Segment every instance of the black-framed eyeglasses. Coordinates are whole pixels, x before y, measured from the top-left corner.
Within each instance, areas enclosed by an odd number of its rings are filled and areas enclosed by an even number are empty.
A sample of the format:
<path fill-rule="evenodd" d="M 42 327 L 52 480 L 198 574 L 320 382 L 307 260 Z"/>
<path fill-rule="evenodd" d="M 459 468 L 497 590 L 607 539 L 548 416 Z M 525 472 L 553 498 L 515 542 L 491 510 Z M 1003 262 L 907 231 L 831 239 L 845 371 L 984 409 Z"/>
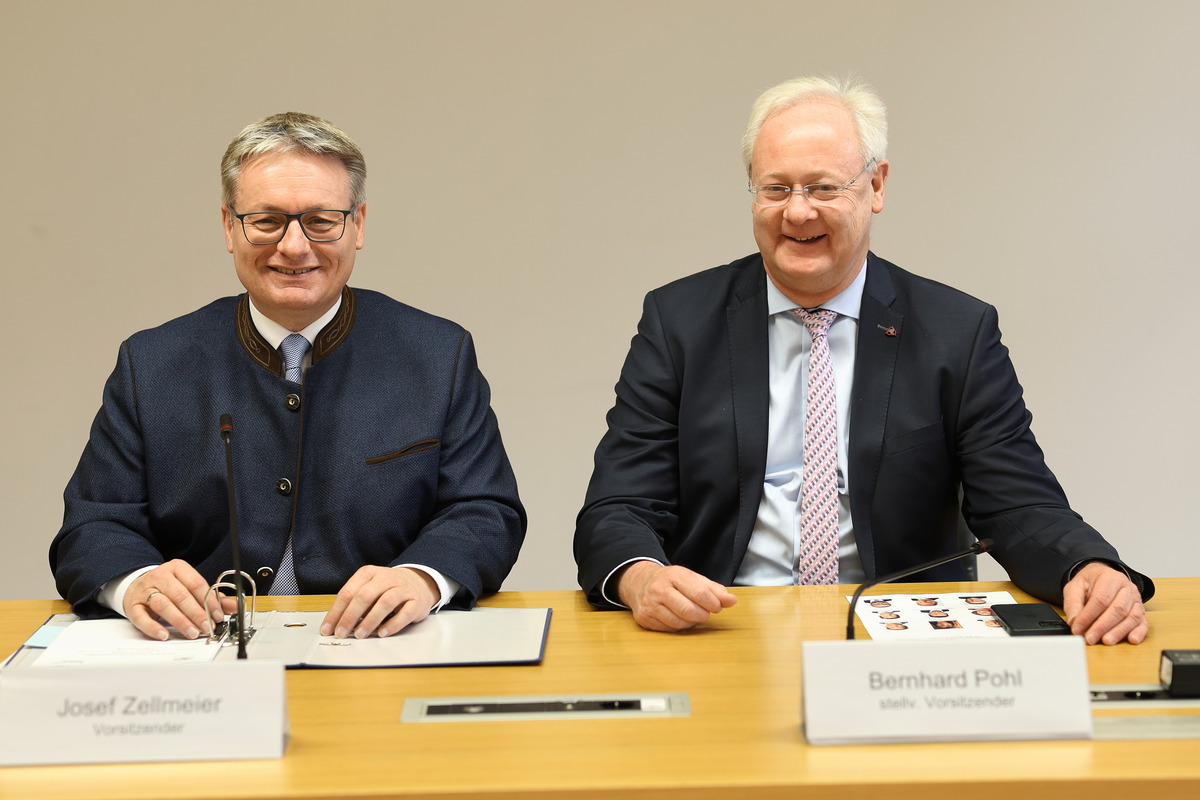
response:
<path fill-rule="evenodd" d="M 774 207 L 786 205 L 794 194 L 802 194 L 812 204 L 826 204 L 834 201 L 843 196 L 858 180 L 869 169 L 877 162 L 872 158 L 866 164 L 863 169 L 848 182 L 840 186 L 829 184 L 812 184 L 796 187 L 776 184 L 750 185 L 747 190 L 755 196 L 754 203 L 759 206 Z"/>
<path fill-rule="evenodd" d="M 292 220 L 298 220 L 302 231 L 310 241 L 321 243 L 337 241 L 344 235 L 346 219 L 353 210 L 318 209 L 292 214 L 277 212 L 252 212 L 241 214 L 234 213 L 233 216 L 240 221 L 246 239 L 249 243 L 259 245 L 273 244 L 282 241 Z"/>

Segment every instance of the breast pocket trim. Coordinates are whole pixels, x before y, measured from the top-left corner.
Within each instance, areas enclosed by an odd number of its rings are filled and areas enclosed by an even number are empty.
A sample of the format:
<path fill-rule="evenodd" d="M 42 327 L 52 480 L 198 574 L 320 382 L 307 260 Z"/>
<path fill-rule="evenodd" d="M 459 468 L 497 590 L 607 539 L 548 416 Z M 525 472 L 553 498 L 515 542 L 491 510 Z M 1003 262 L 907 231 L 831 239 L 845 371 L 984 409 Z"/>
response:
<path fill-rule="evenodd" d="M 440 439 L 434 438 L 427 438 L 409 444 L 399 450 L 388 454 L 365 458 L 366 466 L 372 466 L 400 458 L 436 449 L 440 446 Z"/>

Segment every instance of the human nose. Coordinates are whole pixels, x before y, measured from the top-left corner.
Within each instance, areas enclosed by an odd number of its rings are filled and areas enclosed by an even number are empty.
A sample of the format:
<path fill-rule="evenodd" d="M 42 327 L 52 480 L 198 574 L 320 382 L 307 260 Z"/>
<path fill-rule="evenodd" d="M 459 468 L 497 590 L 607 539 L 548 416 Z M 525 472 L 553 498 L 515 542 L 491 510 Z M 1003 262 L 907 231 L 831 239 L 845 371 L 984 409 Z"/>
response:
<path fill-rule="evenodd" d="M 311 250 L 311 244 L 304 232 L 299 219 L 288 219 L 283 237 L 277 244 L 277 250 L 286 255 L 302 255 Z"/>
<path fill-rule="evenodd" d="M 804 221 L 812 219 L 817 215 L 816 210 L 807 193 L 802 191 L 792 191 L 784 205 L 784 216 L 790 221 Z"/>

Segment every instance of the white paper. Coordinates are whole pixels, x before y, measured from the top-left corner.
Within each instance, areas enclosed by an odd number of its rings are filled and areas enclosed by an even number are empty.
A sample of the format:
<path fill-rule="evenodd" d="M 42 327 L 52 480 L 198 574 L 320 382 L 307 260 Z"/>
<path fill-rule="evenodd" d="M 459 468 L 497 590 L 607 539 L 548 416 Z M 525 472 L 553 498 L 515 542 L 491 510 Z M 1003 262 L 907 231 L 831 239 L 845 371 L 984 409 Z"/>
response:
<path fill-rule="evenodd" d="M 390 667 L 477 664 L 505 664 L 536 663 L 542 658 L 550 612 L 548 608 L 504 609 L 480 607 L 470 611 L 441 611 L 387 638 L 343 639 L 318 634 L 325 612 L 258 612 L 254 618 L 254 633 L 247 646 L 248 658 L 275 660 L 290 666 L 340 667 Z M 171 638 L 165 642 L 148 638 L 125 619 L 75 620 L 60 631 L 44 650 L 31 649 L 31 667 L 122 666 L 173 663 L 199 663 L 237 658 L 234 644 L 209 644 L 205 635 L 189 641 L 169 627 Z"/>
<path fill-rule="evenodd" d="M 319 626 L 326 612 L 275 612 L 270 624 L 256 634 L 248 650 L 251 657 L 277 659 L 294 666 L 329 667 L 389 667 L 442 665 L 535 663 L 541 660 L 549 617 L 549 608 L 503 609 L 480 607 L 470 611 L 442 611 L 387 638 L 343 639 L 319 635 Z"/>
<path fill-rule="evenodd" d="M 996 637 L 1008 637 L 1007 633 L 990 609 L 993 604 L 1008 604 L 1016 602 L 1010 593 L 1001 591 L 980 593 L 954 592 L 927 594 L 890 594 L 860 597 L 855 613 L 873 639 L 892 641 L 919 639 L 946 639 Z"/>
<path fill-rule="evenodd" d="M 175 629 L 168 629 L 172 637 L 165 641 L 154 640 L 138 631 L 127 619 L 103 619 L 99 620 L 77 620 L 59 632 L 47 648 L 33 663 L 33 667 L 78 666 L 83 665 L 98 666 L 169 663 L 201 663 L 213 660 L 220 648 L 209 644 L 205 635 L 193 640 L 184 639 Z"/>

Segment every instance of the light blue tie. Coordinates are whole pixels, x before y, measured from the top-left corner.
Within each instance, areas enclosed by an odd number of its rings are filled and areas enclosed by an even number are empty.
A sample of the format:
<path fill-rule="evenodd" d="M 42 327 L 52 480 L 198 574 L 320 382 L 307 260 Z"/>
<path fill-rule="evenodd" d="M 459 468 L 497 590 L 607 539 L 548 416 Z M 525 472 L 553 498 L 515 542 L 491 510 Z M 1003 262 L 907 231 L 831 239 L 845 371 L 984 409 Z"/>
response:
<path fill-rule="evenodd" d="M 280 350 L 283 357 L 285 368 L 284 376 L 286 380 L 296 383 L 302 383 L 302 366 L 303 358 L 310 346 L 308 340 L 302 335 L 294 333 L 286 337 L 280 345 Z"/>
<path fill-rule="evenodd" d="M 301 334 L 289 334 L 280 345 L 285 367 L 284 378 L 295 383 L 302 383 L 302 361 L 311 344 Z M 294 569 L 293 542 L 290 535 L 275 578 L 271 585 L 270 595 L 295 595 L 300 593 Z"/>

